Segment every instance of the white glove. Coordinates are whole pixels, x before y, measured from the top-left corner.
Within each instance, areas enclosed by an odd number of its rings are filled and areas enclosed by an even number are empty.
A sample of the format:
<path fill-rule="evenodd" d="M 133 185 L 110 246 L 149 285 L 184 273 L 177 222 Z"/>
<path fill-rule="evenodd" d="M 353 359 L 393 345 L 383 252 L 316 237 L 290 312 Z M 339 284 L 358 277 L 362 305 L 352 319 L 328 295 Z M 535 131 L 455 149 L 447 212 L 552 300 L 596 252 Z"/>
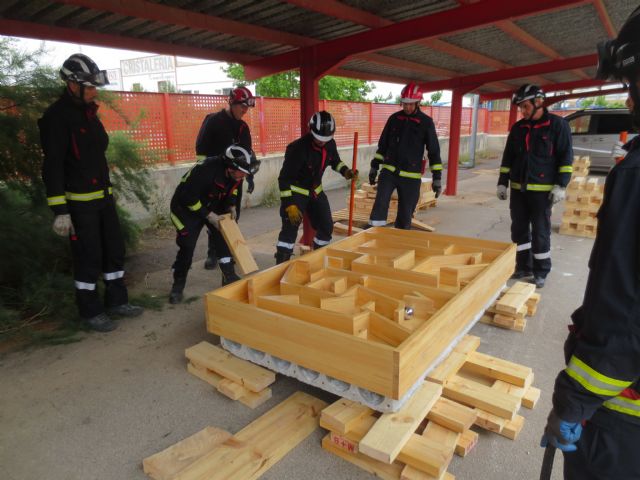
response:
<path fill-rule="evenodd" d="M 66 236 L 75 234 L 73 223 L 72 223 L 70 214 L 63 214 L 55 216 L 52 228 L 55 233 L 60 236 Z"/>
<path fill-rule="evenodd" d="M 219 230 L 219 226 L 220 218 L 218 215 L 213 212 L 210 212 L 207 216 L 206 218 L 207 222 L 211 224 L 215 229 Z"/>
<path fill-rule="evenodd" d="M 616 161 L 621 158 L 624 158 L 628 152 L 623 148 L 622 148 L 624 144 L 622 141 L 617 141 L 613 146 L 611 152 L 611 158 L 615 161 Z"/>
<path fill-rule="evenodd" d="M 497 198 L 501 200 L 507 200 L 508 196 L 508 191 L 506 186 L 502 185 L 498 185 L 497 188 L 496 195 L 497 193 Z"/>
<path fill-rule="evenodd" d="M 565 188 L 561 187 L 558 185 L 554 185 L 554 186 L 549 195 L 549 199 L 551 200 L 553 205 L 554 205 L 559 202 L 564 200 L 566 196 L 566 193 Z"/>

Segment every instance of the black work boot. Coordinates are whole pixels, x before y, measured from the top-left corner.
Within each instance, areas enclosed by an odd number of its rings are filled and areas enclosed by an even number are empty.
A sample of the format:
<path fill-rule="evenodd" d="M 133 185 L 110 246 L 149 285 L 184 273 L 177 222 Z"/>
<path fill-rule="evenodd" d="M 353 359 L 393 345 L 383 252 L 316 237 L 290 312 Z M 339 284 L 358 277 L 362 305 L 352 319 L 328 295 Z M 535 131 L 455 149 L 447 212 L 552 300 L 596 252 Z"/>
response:
<path fill-rule="evenodd" d="M 89 329 L 100 332 L 109 332 L 114 330 L 117 328 L 117 324 L 112 320 L 103 312 L 93 317 L 83 320 Z"/>
<path fill-rule="evenodd" d="M 234 282 L 240 279 L 240 278 L 235 271 L 233 262 L 226 263 L 219 263 L 222 276 L 222 286 L 224 286 Z"/>
<path fill-rule="evenodd" d="M 543 277 L 538 276 L 534 276 L 533 280 L 529 282 L 535 284 L 536 288 L 539 289 L 543 288 L 545 284 L 546 279 Z"/>
<path fill-rule="evenodd" d="M 518 269 L 512 274 L 511 279 L 515 279 L 518 280 L 528 278 L 533 276 L 533 275 L 532 271 L 528 270 L 524 270 Z"/>
<path fill-rule="evenodd" d="M 204 263 L 204 268 L 207 270 L 215 270 L 218 264 L 217 259 L 215 255 L 211 256 L 208 256 Z"/>
<path fill-rule="evenodd" d="M 107 314 L 111 316 L 120 317 L 126 317 L 130 318 L 139 316 L 144 312 L 144 308 L 139 306 L 132 305 L 127 303 L 128 304 L 124 304 L 107 308 Z"/>
<path fill-rule="evenodd" d="M 276 260 L 276 265 L 283 263 L 287 261 L 291 258 L 293 252 L 289 252 L 278 250 L 275 254 L 274 256 Z"/>
<path fill-rule="evenodd" d="M 186 282 L 186 278 L 174 278 L 174 282 L 171 289 L 169 297 L 169 304 L 179 304 L 183 299 L 183 292 Z"/>

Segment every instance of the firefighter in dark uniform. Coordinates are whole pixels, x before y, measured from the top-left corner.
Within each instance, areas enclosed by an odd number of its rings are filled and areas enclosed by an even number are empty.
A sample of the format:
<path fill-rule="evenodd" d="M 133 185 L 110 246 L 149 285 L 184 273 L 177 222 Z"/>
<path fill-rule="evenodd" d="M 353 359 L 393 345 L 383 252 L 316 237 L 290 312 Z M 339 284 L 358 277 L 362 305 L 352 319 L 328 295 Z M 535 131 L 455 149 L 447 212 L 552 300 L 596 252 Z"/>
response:
<path fill-rule="evenodd" d="M 378 147 L 369 172 L 369 183 L 373 185 L 378 184 L 375 202 L 371 212 L 369 222 L 369 226 L 385 226 L 387 218 L 390 200 L 394 190 L 398 191 L 398 207 L 395 228 L 410 229 L 413 215 L 420 196 L 421 180 L 424 168 L 424 155 L 426 146 L 432 178 L 432 188 L 438 198 L 442 189 L 441 179 L 442 169 L 439 144 L 433 120 L 418 107 L 424 93 L 416 83 L 410 83 L 403 88 L 401 94 L 402 110 L 391 115 L 387 121 L 379 140 Z M 378 177 L 379 169 L 383 170 Z"/>
<path fill-rule="evenodd" d="M 242 119 L 246 114 L 249 108 L 255 106 L 255 99 L 251 92 L 245 87 L 238 87 L 231 91 L 228 101 L 228 106 L 216 113 L 207 114 L 202 124 L 196 140 L 196 154 L 208 157 L 223 155 L 228 147 L 233 144 L 238 144 L 248 150 L 252 150 L 252 140 L 249 125 Z M 209 235 L 208 242 L 208 255 L 203 268 L 210 270 L 215 269 L 217 264 L 214 239 Z M 242 197 L 242 186 L 239 186 L 236 207 L 236 221 L 240 216 Z M 247 175 L 247 191 L 250 195 L 254 189 L 254 182 L 253 175 Z"/>
<path fill-rule="evenodd" d="M 564 452 L 564 478 L 570 480 L 628 480 L 640 478 L 640 456 L 637 451 L 640 440 L 640 295 L 640 146 L 640 137 L 636 137 L 624 147 L 627 152 L 626 157 L 610 171 L 606 179 L 603 203 L 598 213 L 598 230 L 589 262 L 590 271 L 582 306 L 572 316 L 573 324 L 565 345 L 566 368 L 557 376 L 553 397 L 553 405 L 542 441 L 542 447 L 550 443 Z M 635 127 L 640 127 L 640 7 L 637 7 L 622 27 L 617 38 L 599 44 L 598 78 L 622 81 L 629 87 L 628 104 Z"/>
<path fill-rule="evenodd" d="M 238 192 L 245 177 L 258 171 L 260 163 L 252 152 L 237 144 L 228 147 L 224 155 L 209 157 L 199 162 L 183 176 L 171 200 L 171 219 L 177 231 L 176 242 L 179 250 L 172 268 L 174 280 L 169 299 L 172 304 L 180 303 L 183 298 L 183 292 L 198 238 L 203 227 L 207 227 L 214 242 L 215 249 L 222 276 L 222 285 L 226 285 L 241 278 L 235 273 L 234 265 L 229 248 L 219 230 L 219 216 L 228 213 L 235 219 Z"/>
<path fill-rule="evenodd" d="M 509 182 L 511 182 L 510 212 L 511 216 L 511 240 L 517 244 L 516 270 L 512 278 L 529 280 L 541 289 L 551 268 L 551 210 L 553 205 L 565 198 L 565 189 L 571 179 L 573 155 L 570 129 L 567 122 L 561 117 L 549 113 L 544 106 L 545 93 L 537 86 L 528 84 L 521 87 L 513 94 L 512 102 L 518 106 L 523 118 L 514 124 L 509 134 L 503 155 L 497 189 L 497 195 L 500 200 L 507 200 Z"/>
<path fill-rule="evenodd" d="M 109 137 L 97 115 L 98 106 L 95 102 L 98 87 L 109 84 L 105 70 L 101 70 L 87 55 L 73 54 L 64 63 L 59 73 L 66 84 L 64 94 L 48 108 L 38 123 L 44 157 L 42 171 L 49 205 L 55 215 L 53 230 L 59 235 L 69 237 L 72 251 L 77 306 L 80 316 L 88 328 L 103 332 L 114 330 L 117 326 L 110 316 L 136 316 L 144 312 L 142 308 L 128 304 L 128 292 L 123 280 L 125 248 L 113 196 L 106 155 Z M 105 284 L 104 305 L 99 299 L 96 287 L 101 272 Z"/>
<path fill-rule="evenodd" d="M 284 162 L 278 178 L 281 200 L 280 215 L 282 219 L 282 228 L 279 235 L 275 257 L 277 264 L 287 261 L 292 255 L 298 229 L 306 211 L 312 226 L 317 231 L 313 242 L 313 249 L 322 247 L 330 243 L 332 236 L 333 224 L 329 202 L 322 186 L 322 178 L 326 168 L 331 167 L 349 181 L 357 176 L 357 171 L 353 171 L 341 161 L 333 138 L 335 131 L 335 121 L 331 114 L 325 111 L 314 113 L 309 123 L 310 132 L 287 146 Z"/>

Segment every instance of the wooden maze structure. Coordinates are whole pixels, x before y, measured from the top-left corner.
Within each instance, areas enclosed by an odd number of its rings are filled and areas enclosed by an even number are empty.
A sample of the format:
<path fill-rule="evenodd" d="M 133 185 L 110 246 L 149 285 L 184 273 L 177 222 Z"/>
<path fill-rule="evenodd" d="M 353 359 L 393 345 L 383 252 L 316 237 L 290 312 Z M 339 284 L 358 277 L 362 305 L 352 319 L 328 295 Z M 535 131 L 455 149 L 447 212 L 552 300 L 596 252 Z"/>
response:
<path fill-rule="evenodd" d="M 396 411 L 419 386 L 427 373 L 448 354 L 494 300 L 512 273 L 515 257 L 515 244 L 451 236 L 418 231 L 372 228 L 296 259 L 258 273 L 206 294 L 207 330 L 220 336 L 224 347 L 236 355 L 381 411 Z"/>

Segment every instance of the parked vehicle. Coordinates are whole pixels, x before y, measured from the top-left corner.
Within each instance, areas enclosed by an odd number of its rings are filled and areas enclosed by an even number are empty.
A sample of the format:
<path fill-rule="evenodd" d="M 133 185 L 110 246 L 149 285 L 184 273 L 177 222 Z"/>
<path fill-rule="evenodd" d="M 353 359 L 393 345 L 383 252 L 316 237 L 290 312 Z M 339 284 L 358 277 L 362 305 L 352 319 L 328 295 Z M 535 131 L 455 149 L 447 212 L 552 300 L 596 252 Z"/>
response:
<path fill-rule="evenodd" d="M 608 172 L 614 164 L 611 154 L 612 146 L 619 140 L 620 132 L 625 131 L 629 132 L 628 140 L 637 134 L 637 130 L 632 127 L 631 118 L 627 108 L 619 109 L 594 109 L 578 111 L 566 117 L 571 129 L 573 142 L 574 154 L 590 156 L 592 171 Z"/>

